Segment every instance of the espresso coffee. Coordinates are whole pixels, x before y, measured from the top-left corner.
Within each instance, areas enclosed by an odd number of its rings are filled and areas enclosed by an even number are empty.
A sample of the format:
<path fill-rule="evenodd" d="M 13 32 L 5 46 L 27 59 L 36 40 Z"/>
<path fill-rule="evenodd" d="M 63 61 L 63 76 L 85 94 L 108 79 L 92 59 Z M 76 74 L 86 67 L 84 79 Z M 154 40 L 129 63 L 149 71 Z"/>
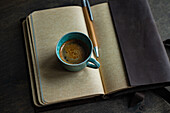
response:
<path fill-rule="evenodd" d="M 84 42 L 78 39 L 72 39 L 67 41 L 61 46 L 60 51 L 60 58 L 65 62 L 71 64 L 78 64 L 86 60 L 90 53 L 89 48 Z"/>

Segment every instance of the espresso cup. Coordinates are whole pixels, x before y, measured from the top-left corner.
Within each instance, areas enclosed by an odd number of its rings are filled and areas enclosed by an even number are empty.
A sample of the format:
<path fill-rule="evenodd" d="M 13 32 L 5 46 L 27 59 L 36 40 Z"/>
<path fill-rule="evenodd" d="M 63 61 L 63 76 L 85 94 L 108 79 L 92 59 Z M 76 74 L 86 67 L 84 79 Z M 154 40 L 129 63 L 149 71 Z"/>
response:
<path fill-rule="evenodd" d="M 92 68 L 96 69 L 100 67 L 100 63 L 98 61 L 91 57 L 93 50 L 93 45 L 89 37 L 84 34 L 80 32 L 70 32 L 63 36 L 58 42 L 56 48 L 56 54 L 59 60 L 64 68 L 70 71 L 79 71 L 85 68 L 86 66 Z"/>

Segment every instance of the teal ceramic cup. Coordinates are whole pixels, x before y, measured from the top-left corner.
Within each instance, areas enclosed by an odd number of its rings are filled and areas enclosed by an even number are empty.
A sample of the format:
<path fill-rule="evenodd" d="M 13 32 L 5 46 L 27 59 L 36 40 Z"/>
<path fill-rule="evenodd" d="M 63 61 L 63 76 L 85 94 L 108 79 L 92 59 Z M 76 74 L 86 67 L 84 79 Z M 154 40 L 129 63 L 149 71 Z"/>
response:
<path fill-rule="evenodd" d="M 85 68 L 86 67 L 88 67 L 96 69 L 100 67 L 100 63 L 96 60 L 93 58 L 91 58 L 91 57 L 93 50 L 93 46 L 91 41 L 89 37 L 84 34 L 80 32 L 71 32 L 67 34 L 62 37 L 58 42 L 56 48 L 56 54 L 59 60 L 64 68 L 70 71 L 79 71 Z M 82 62 L 77 64 L 73 64 L 67 63 L 62 60 L 60 56 L 60 50 L 61 46 L 67 41 L 72 39 L 78 39 L 84 42 L 88 47 L 89 51 L 90 51 L 88 56 L 87 59 Z"/>

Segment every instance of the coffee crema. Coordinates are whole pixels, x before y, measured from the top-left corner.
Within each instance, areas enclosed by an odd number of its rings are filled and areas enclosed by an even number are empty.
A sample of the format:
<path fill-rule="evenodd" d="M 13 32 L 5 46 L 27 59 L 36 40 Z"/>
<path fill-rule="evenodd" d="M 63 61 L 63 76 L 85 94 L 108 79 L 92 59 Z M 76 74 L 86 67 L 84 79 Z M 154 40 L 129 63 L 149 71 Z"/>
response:
<path fill-rule="evenodd" d="M 71 64 L 78 64 L 86 60 L 88 57 L 90 53 L 89 48 L 84 42 L 78 39 L 72 39 L 67 41 L 61 46 L 60 51 L 60 58 L 65 62 Z"/>

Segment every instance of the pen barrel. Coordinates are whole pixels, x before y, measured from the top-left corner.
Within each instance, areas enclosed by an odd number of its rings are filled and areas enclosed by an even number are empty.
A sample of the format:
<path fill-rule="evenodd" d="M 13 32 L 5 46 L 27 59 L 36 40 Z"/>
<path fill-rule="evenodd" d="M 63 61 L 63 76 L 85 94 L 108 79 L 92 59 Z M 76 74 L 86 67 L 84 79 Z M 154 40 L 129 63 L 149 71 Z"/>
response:
<path fill-rule="evenodd" d="M 87 7 L 83 7 L 83 11 L 85 19 L 88 32 L 89 36 L 91 39 L 94 47 L 97 47 L 98 46 L 97 42 L 96 38 L 97 39 L 94 28 L 93 24 L 88 13 Z"/>

